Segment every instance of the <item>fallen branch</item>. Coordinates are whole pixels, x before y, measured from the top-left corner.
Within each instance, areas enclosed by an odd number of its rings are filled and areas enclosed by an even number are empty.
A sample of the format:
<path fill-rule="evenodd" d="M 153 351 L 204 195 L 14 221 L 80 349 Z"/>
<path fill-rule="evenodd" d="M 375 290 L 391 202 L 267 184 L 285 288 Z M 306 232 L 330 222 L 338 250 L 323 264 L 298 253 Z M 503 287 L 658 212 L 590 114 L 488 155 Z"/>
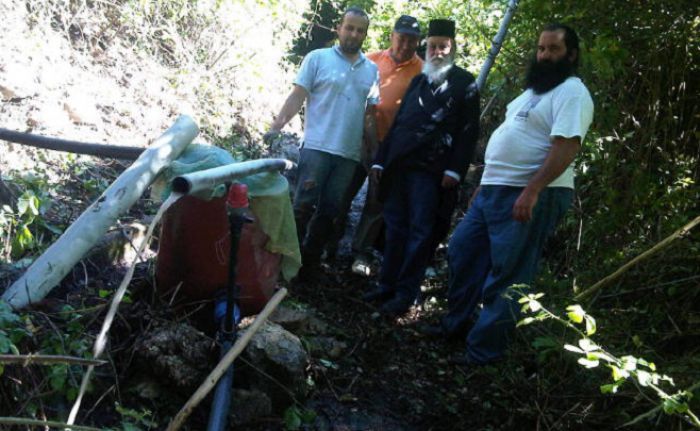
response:
<path fill-rule="evenodd" d="M 50 428 L 69 428 L 73 431 L 101 431 L 101 429 L 92 427 L 75 425 L 69 425 L 65 423 L 54 421 L 45 421 L 26 418 L 0 417 L 0 424 L 4 425 L 19 426 L 26 425 L 26 426 Z"/>
<path fill-rule="evenodd" d="M 286 288 L 281 288 L 270 300 L 262 311 L 251 325 L 220 361 L 214 369 L 181 409 L 169 425 L 166 431 L 175 431 L 179 429 L 194 409 L 214 387 L 239 354 L 243 351 L 252 337 L 258 330 L 262 324 L 277 307 L 287 293 Z"/>
<path fill-rule="evenodd" d="M 26 355 L 0 355 L 0 364 L 15 364 L 19 363 L 25 366 L 32 364 L 48 365 L 55 364 L 65 364 L 86 365 L 99 366 L 107 363 L 107 361 L 102 360 L 82 358 L 62 355 L 49 355 L 30 354 Z"/>
<path fill-rule="evenodd" d="M 660 251 L 666 248 L 675 240 L 683 237 L 692 229 L 697 225 L 700 224 L 700 215 L 692 221 L 681 228 L 657 244 L 653 247 L 621 267 L 612 274 L 604 278 L 586 290 L 575 296 L 575 300 L 580 300 L 590 296 L 612 282 L 616 280 L 631 268 L 641 262 L 654 255 Z"/>

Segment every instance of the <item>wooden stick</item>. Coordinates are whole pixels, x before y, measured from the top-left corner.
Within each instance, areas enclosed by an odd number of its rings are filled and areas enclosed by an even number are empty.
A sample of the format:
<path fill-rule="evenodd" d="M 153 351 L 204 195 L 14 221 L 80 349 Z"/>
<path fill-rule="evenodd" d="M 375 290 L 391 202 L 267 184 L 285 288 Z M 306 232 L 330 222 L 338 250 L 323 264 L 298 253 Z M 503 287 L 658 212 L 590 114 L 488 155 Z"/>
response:
<path fill-rule="evenodd" d="M 674 241 L 684 236 L 697 225 L 700 224 L 700 215 L 692 221 L 681 228 L 642 254 L 636 257 L 621 267 L 612 274 L 604 278 L 586 290 L 575 296 L 575 300 L 580 300 L 590 296 L 605 286 L 616 280 L 631 268 L 640 262 L 650 257 L 669 246 Z"/>
<path fill-rule="evenodd" d="M 209 375 L 181 409 L 169 425 L 166 431 L 175 431 L 179 429 L 194 409 L 215 386 L 216 384 L 233 362 L 238 355 L 242 352 L 262 324 L 277 307 L 287 293 L 287 289 L 281 288 L 270 300 L 262 311 L 251 325 L 239 339 L 235 343 L 233 347 L 228 351 Z"/>
<path fill-rule="evenodd" d="M 15 364 L 19 363 L 25 366 L 32 364 L 48 365 L 55 364 L 69 364 L 86 365 L 99 366 L 107 363 L 107 361 L 94 359 L 83 358 L 61 355 L 51 355 L 29 354 L 27 355 L 0 355 L 0 363 L 9 364 Z"/>
<path fill-rule="evenodd" d="M 52 428 L 59 428 L 61 429 L 68 428 L 73 431 L 100 431 L 102 429 L 85 426 L 73 425 L 69 425 L 65 423 L 54 421 L 45 421 L 26 418 L 0 417 L 0 424 L 7 425 L 19 426 L 23 425 L 35 427 L 44 427 L 45 429 Z"/>
<path fill-rule="evenodd" d="M 155 228 L 158 223 L 167 209 L 179 199 L 181 195 L 177 193 L 172 193 L 169 197 L 161 206 L 150 224 L 142 242 L 135 255 L 120 285 L 117 289 L 112 299 L 108 312 L 102 325 L 100 333 L 95 341 L 93 349 L 93 358 L 100 358 L 107 345 L 107 336 L 119 306 L 126 292 L 134 273 L 136 265 L 148 244 Z M 80 389 L 70 413 L 67 421 L 69 425 L 74 423 L 90 378 L 94 369 L 94 365 L 89 365 L 83 377 Z"/>

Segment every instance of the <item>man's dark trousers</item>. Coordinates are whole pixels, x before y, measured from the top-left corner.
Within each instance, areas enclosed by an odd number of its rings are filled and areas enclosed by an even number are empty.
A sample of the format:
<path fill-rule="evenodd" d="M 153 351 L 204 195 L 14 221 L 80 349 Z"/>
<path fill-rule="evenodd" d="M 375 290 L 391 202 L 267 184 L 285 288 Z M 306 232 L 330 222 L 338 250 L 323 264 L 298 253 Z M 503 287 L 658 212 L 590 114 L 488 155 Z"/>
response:
<path fill-rule="evenodd" d="M 393 293 L 395 298 L 407 308 L 415 301 L 418 296 L 430 255 L 431 237 L 436 220 L 436 213 L 439 202 L 441 175 L 420 170 L 404 170 L 394 174 L 390 181 L 389 190 L 384 203 L 384 220 L 386 227 L 386 236 L 382 267 L 379 279 L 379 286 L 382 290 Z"/>
<path fill-rule="evenodd" d="M 507 298 L 502 295 L 514 284 L 531 284 L 536 274 L 537 266 L 545 240 L 565 214 L 572 200 L 573 189 L 554 187 L 544 189 L 540 194 L 530 221 L 525 223 L 513 220 L 513 205 L 524 188 L 496 185 L 483 185 L 467 214 L 455 229 L 448 248 L 449 270 L 448 314 L 442 320 L 443 327 L 449 333 L 459 333 L 466 329 L 478 304 L 483 301 L 483 307 L 476 322 L 467 337 L 467 353 L 470 359 L 479 364 L 501 359 L 520 313 L 518 298 Z"/>

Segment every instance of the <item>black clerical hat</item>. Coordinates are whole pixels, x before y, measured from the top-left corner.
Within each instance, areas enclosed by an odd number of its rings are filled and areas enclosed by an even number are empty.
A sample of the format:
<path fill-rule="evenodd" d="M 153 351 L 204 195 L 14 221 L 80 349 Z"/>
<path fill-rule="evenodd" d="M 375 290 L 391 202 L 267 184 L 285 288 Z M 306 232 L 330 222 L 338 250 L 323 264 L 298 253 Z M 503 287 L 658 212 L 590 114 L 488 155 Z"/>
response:
<path fill-rule="evenodd" d="M 428 37 L 433 36 L 442 36 L 446 37 L 455 38 L 455 22 L 451 20 L 445 19 L 434 19 L 429 22 Z"/>

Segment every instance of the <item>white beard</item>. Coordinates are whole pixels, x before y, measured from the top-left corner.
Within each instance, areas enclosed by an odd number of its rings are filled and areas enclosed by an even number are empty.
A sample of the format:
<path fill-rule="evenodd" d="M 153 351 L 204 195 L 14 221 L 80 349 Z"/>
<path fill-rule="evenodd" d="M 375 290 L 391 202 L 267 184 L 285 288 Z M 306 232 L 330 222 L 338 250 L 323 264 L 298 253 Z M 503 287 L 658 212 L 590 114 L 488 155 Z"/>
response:
<path fill-rule="evenodd" d="M 426 75 L 428 79 L 429 83 L 434 85 L 439 86 L 443 83 L 445 79 L 447 74 L 454 65 L 454 60 L 452 56 L 444 58 L 440 63 L 436 64 L 432 62 L 430 58 L 426 58 L 423 66 L 422 73 Z"/>

